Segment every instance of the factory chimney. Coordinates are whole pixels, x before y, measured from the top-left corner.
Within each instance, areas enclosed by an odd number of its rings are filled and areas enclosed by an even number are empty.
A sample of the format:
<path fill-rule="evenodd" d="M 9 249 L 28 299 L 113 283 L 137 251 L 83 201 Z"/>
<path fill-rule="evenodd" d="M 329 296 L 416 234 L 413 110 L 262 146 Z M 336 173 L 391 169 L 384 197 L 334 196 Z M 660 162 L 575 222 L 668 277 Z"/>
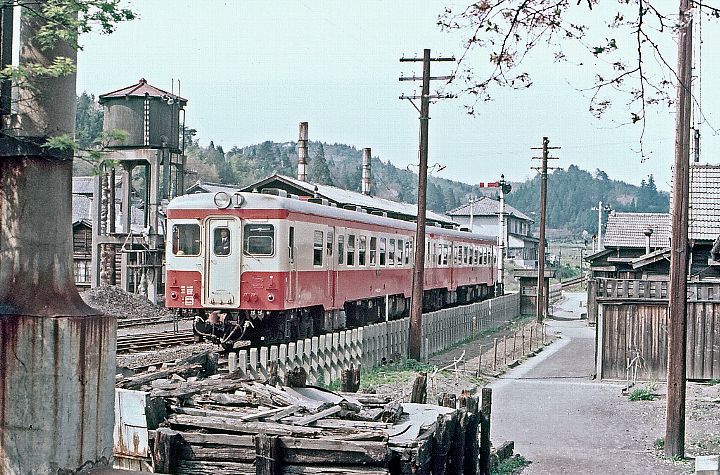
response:
<path fill-rule="evenodd" d="M 363 148 L 362 169 L 361 188 L 362 194 L 370 196 L 371 178 L 371 148 Z"/>
<path fill-rule="evenodd" d="M 307 169 L 308 147 L 308 122 L 300 122 L 299 126 L 298 153 L 298 180 L 303 181 L 307 181 Z"/>

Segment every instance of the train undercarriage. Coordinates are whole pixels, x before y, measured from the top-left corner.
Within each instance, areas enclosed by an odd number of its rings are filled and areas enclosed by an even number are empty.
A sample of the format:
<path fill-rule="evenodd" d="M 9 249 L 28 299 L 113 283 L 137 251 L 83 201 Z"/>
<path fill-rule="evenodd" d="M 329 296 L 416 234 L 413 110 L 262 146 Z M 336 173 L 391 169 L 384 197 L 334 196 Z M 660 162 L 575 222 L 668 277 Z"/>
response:
<path fill-rule="evenodd" d="M 244 341 L 253 344 L 273 344 L 290 342 L 338 330 L 349 329 L 409 316 L 411 299 L 399 294 L 355 301 L 346 302 L 342 309 L 326 310 L 321 306 L 317 306 L 279 311 L 249 310 L 238 311 L 194 309 L 180 310 L 180 317 L 194 316 L 193 329 L 197 342 L 206 340 L 220 345 L 227 350 L 232 349 L 236 342 Z M 481 301 L 491 297 L 494 289 L 485 285 L 463 286 L 452 292 L 445 288 L 424 291 L 423 312 L 429 312 L 456 305 L 463 305 Z"/>

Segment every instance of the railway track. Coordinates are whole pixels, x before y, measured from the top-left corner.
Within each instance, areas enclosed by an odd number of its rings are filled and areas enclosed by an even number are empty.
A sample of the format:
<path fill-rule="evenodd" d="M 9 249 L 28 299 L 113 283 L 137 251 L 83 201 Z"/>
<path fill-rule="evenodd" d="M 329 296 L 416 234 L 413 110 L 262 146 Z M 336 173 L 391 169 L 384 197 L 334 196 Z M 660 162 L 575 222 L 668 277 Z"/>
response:
<path fill-rule="evenodd" d="M 561 290 L 581 283 L 586 279 L 582 276 L 580 276 L 560 283 Z"/>
<path fill-rule="evenodd" d="M 175 332 L 170 331 L 138 334 L 119 336 L 117 340 L 117 354 L 129 353 L 160 349 L 189 344 L 194 343 L 194 338 L 192 329 Z"/>

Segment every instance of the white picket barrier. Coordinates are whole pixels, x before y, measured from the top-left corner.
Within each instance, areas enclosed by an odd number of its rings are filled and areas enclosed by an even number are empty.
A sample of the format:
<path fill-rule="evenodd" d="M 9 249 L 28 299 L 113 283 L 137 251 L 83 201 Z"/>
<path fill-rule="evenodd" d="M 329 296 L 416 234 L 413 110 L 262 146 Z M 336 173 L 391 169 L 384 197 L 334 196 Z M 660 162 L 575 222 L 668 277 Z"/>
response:
<path fill-rule="evenodd" d="M 409 317 L 403 319 L 369 325 L 360 329 L 345 330 L 284 344 L 239 351 L 237 355 L 237 369 L 243 376 L 257 378 L 268 378 L 271 363 L 277 363 L 278 376 L 282 378 L 295 367 L 302 366 L 306 372 L 309 385 L 321 381 L 326 384 L 340 379 L 342 371 L 351 367 L 373 368 L 393 359 L 403 358 L 407 355 L 409 332 Z M 466 306 L 445 309 L 423 315 L 421 356 L 424 360 L 457 344 L 476 338 L 485 330 L 511 320 L 520 313 L 519 294 L 512 294 Z"/>

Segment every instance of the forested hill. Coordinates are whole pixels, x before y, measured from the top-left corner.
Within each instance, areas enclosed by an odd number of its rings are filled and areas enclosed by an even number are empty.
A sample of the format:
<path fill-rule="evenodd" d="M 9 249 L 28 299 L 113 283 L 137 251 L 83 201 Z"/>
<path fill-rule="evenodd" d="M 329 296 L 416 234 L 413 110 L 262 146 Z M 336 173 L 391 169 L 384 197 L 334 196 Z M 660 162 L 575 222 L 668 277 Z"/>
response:
<path fill-rule="evenodd" d="M 605 172 L 598 170 L 593 174 L 572 165 L 567 170 L 557 169 L 548 177 L 548 227 L 562 229 L 577 233 L 587 230 L 592 234 L 597 222 L 597 212 L 591 210 L 601 201 L 620 211 L 668 212 L 668 193 L 658 192 L 652 175 L 642 182 L 641 187 L 610 179 Z M 187 150 L 189 168 L 207 180 L 244 185 L 257 181 L 273 173 L 297 176 L 297 156 L 295 142 L 283 143 L 265 142 L 261 144 L 240 148 L 234 147 L 227 152 L 211 143 L 207 148 L 193 143 Z M 362 151 L 346 145 L 309 142 L 309 180 L 360 192 Z M 415 172 L 398 168 L 373 156 L 371 193 L 375 196 L 413 203 L 417 200 L 417 176 Z M 470 196 L 497 192 L 467 184 L 431 176 L 429 176 L 427 198 L 429 208 L 440 213 L 465 204 Z M 536 177 L 526 182 L 513 184 L 513 190 L 507 197 L 508 203 L 530 216 L 539 211 L 540 180 Z"/>
<path fill-rule="evenodd" d="M 567 170 L 558 169 L 548 176 L 547 223 L 549 228 L 562 228 L 576 232 L 586 230 L 592 235 L 597 227 L 597 212 L 590 208 L 598 206 L 599 201 L 617 211 L 644 212 L 669 212 L 669 195 L 665 192 L 658 191 L 652 174 L 642 181 L 640 187 L 620 181 L 610 179 L 606 173 L 598 169 L 592 174 L 571 164 Z M 531 180 L 513 185 L 513 190 L 507 197 L 508 203 L 526 213 L 539 211 L 540 189 L 540 179 L 539 175 Z"/>
<path fill-rule="evenodd" d="M 668 194 L 657 190 L 652 175 L 643 181 L 640 187 L 610 179 L 604 171 L 597 170 L 592 174 L 572 165 L 566 170 L 558 169 L 548 176 L 548 227 L 563 229 L 576 233 L 596 228 L 597 213 L 590 209 L 600 201 L 619 211 L 668 212 Z M 200 145 L 195 137 L 196 129 L 185 129 L 186 152 L 189 176 L 186 182 L 189 184 L 198 179 L 207 181 L 241 185 L 247 185 L 275 173 L 296 177 L 297 169 L 296 142 L 278 143 L 269 141 L 246 147 L 234 147 L 227 151 L 211 142 L 207 147 Z M 348 145 L 309 142 L 309 181 L 332 185 L 360 192 L 361 180 L 361 150 Z M 415 172 L 400 168 L 373 156 L 371 193 L 375 196 L 412 203 L 417 201 L 417 176 Z M 466 203 L 469 197 L 484 194 L 496 194 L 494 190 L 431 176 L 428 181 L 427 200 L 429 208 L 437 212 L 444 212 Z M 76 121 L 76 140 L 81 148 L 87 148 L 97 141 L 102 128 L 103 112 L 92 95 L 84 93 L 79 96 Z M 514 183 L 512 192 L 507 197 L 508 203 L 530 216 L 539 209 L 540 179 L 536 177 L 524 183 Z M 74 164 L 75 175 L 85 175 L 92 173 L 92 167 L 77 159 Z"/>

